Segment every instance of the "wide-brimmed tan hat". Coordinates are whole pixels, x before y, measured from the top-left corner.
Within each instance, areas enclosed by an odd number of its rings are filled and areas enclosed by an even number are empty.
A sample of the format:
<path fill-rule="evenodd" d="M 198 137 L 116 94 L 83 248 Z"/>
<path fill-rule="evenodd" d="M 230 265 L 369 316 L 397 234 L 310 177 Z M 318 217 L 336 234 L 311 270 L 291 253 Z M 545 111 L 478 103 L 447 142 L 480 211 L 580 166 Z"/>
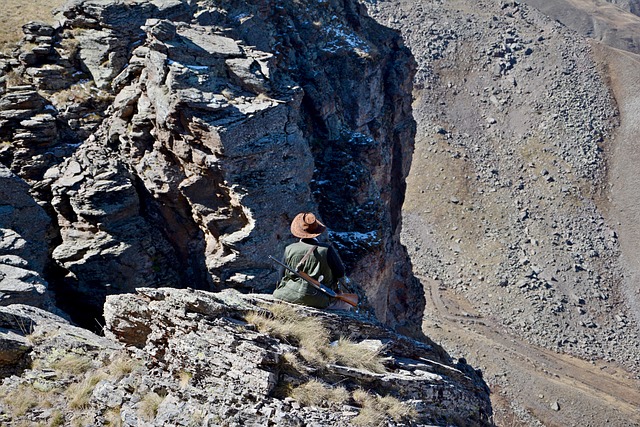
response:
<path fill-rule="evenodd" d="M 325 225 L 320 222 L 313 213 L 305 212 L 307 213 L 299 213 L 293 220 L 291 226 L 291 233 L 298 238 L 313 238 L 318 236 L 323 233 L 326 229 Z"/>

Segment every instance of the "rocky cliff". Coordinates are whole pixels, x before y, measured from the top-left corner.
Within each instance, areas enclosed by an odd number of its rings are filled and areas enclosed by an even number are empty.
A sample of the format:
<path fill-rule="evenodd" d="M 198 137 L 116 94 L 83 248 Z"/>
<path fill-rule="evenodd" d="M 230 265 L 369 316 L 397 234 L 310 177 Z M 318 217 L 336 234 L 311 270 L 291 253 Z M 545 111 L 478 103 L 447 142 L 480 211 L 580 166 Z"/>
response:
<path fill-rule="evenodd" d="M 0 161 L 29 185 L 31 194 L 50 218 L 48 279 L 60 305 L 85 324 L 94 324 L 107 294 L 131 292 L 138 287 L 188 287 L 211 290 L 229 287 L 266 292 L 272 291 L 278 274 L 266 255 L 279 255 L 292 238 L 287 230 L 291 219 L 302 210 L 316 210 L 326 223 L 351 275 L 380 319 L 391 326 L 418 328 L 425 300 L 420 284 L 412 277 L 410 263 L 399 238 L 405 180 L 411 159 L 415 126 L 411 113 L 411 90 L 415 64 L 398 34 L 367 17 L 362 6 L 355 1 L 271 2 L 159 0 L 116 1 L 90 0 L 69 2 L 61 9 L 57 26 L 34 22 L 24 26 L 25 39 L 13 56 L 1 58 L 0 135 Z"/>
<path fill-rule="evenodd" d="M 355 314 L 335 314 L 273 301 L 269 295 L 245 295 L 231 289 L 218 293 L 170 288 L 145 288 L 134 294 L 108 296 L 105 308 L 105 337 L 97 336 L 41 309 L 20 305 L 0 308 L 0 367 L 2 375 L 21 373 L 4 379 L 0 389 L 0 422 L 4 425 L 220 426 L 387 425 L 447 425 L 490 426 L 491 409 L 486 386 L 476 371 L 463 361 L 453 362 L 436 343 L 415 341 Z"/>

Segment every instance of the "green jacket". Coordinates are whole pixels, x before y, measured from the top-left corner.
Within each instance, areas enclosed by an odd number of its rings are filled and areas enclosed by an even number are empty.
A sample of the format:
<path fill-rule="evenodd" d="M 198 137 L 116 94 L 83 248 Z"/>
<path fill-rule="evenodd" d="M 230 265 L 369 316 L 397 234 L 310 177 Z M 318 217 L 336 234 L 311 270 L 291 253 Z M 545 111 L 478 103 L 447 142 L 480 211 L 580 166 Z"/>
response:
<path fill-rule="evenodd" d="M 284 263 L 295 269 L 298 264 L 305 256 L 312 246 L 317 246 L 304 262 L 299 269 L 317 280 L 323 275 L 322 283 L 332 289 L 337 290 L 337 280 L 344 275 L 344 267 L 335 250 L 330 246 L 311 239 L 304 239 L 288 246 L 285 250 Z M 320 308 L 326 308 L 331 302 L 331 298 L 291 272 L 285 270 L 283 276 L 273 294 L 276 298 L 290 302 Z"/>

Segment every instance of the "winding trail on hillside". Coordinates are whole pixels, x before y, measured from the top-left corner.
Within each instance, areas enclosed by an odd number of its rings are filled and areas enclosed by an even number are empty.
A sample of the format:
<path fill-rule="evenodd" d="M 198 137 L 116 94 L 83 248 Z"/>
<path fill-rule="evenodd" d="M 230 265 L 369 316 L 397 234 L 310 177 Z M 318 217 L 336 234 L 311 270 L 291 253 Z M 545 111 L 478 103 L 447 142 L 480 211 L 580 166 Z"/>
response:
<path fill-rule="evenodd" d="M 428 305 L 425 315 L 425 332 L 431 337 L 442 341 L 446 349 L 448 344 L 477 349 L 475 353 L 467 356 L 472 365 L 483 369 L 486 381 L 491 385 L 495 396 L 498 391 L 514 400 L 546 426 L 565 426 L 570 425 L 593 426 L 640 426 L 640 383 L 619 367 L 599 362 L 592 363 L 564 354 L 560 354 L 528 343 L 509 332 L 496 321 L 476 313 L 468 302 L 441 285 L 438 281 L 418 275 L 428 295 Z"/>

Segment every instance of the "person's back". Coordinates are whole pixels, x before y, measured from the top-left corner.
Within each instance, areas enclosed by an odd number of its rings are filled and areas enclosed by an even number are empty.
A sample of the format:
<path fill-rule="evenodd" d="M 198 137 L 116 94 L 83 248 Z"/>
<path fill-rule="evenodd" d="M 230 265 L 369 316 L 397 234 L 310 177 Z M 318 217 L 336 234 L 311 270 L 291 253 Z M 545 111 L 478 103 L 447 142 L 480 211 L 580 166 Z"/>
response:
<path fill-rule="evenodd" d="M 334 249 L 329 244 L 317 242 L 316 237 L 323 233 L 326 229 L 324 225 L 318 221 L 312 213 L 301 213 L 294 218 L 291 227 L 292 234 L 300 239 L 300 241 L 289 245 L 285 250 L 284 263 L 295 270 L 305 272 L 314 279 L 335 290 L 337 286 L 337 282 L 345 273 L 343 265 Z M 318 308 L 327 308 L 332 302 L 331 298 L 303 279 L 286 270 L 273 294 L 277 298 L 289 302 L 306 305 Z"/>

